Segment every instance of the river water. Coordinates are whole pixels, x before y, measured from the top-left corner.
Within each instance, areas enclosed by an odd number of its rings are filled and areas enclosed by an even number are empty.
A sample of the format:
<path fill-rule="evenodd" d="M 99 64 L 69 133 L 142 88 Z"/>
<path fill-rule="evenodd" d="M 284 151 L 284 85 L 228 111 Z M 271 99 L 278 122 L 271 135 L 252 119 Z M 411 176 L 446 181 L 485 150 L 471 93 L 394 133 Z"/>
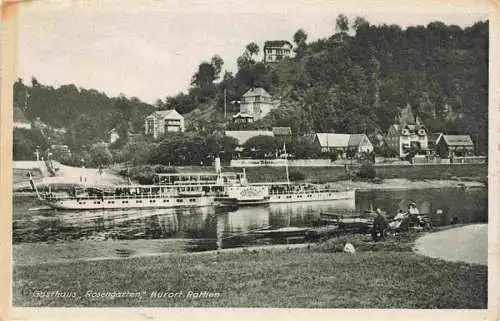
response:
<path fill-rule="evenodd" d="M 189 241 L 193 250 L 235 247 L 258 241 L 251 237 L 251 231 L 270 228 L 275 229 L 285 227 L 312 227 L 320 224 L 319 219 L 321 212 L 335 213 L 347 216 L 356 215 L 367 209 L 379 207 L 389 214 L 395 213 L 398 208 L 405 208 L 410 200 L 415 202 L 422 213 L 430 213 L 435 225 L 447 224 L 455 217 L 462 223 L 487 221 L 488 209 L 487 192 L 486 188 L 472 188 L 465 190 L 457 188 L 440 188 L 442 189 L 388 191 L 378 190 L 356 192 L 355 200 L 282 204 L 272 204 L 268 206 L 243 207 L 233 211 L 216 212 L 213 208 L 110 211 L 64 211 L 42 208 L 33 197 L 18 196 L 14 198 L 13 229 L 13 243 L 77 240 L 138 239 L 184 239 Z M 443 210 L 441 215 L 436 214 L 437 210 Z"/>

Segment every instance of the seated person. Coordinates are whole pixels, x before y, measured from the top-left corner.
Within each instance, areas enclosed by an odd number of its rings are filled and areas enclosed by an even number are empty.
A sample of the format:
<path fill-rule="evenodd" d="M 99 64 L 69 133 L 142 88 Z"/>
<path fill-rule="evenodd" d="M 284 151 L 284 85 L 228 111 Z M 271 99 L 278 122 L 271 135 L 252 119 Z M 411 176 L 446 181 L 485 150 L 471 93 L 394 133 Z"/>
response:
<path fill-rule="evenodd" d="M 401 228 L 402 223 L 408 218 L 408 213 L 405 213 L 400 209 L 399 208 L 398 212 L 391 222 L 389 223 L 389 227 L 393 229 L 396 229 Z"/>
<path fill-rule="evenodd" d="M 412 202 L 408 205 L 408 213 L 411 215 L 418 215 L 420 214 L 418 208 L 416 207 L 416 203 Z"/>
<path fill-rule="evenodd" d="M 408 216 L 402 211 L 404 210 L 399 209 L 397 214 L 396 215 L 393 219 L 394 220 L 402 220 Z"/>

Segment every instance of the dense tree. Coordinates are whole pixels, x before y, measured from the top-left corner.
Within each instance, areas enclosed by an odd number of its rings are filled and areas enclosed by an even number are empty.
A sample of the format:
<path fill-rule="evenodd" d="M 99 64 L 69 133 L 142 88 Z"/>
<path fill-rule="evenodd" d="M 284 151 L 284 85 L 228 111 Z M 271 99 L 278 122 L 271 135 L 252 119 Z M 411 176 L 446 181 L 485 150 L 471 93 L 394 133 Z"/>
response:
<path fill-rule="evenodd" d="M 246 51 L 251 55 L 249 56 L 258 55 L 260 50 L 260 49 L 258 45 L 254 42 L 250 42 L 246 47 Z"/>
<path fill-rule="evenodd" d="M 295 33 L 293 37 L 293 40 L 295 44 L 295 47 L 296 57 L 299 58 L 303 56 L 307 47 L 306 40 L 307 42 L 307 33 L 302 29 L 298 29 Z"/>
<path fill-rule="evenodd" d="M 372 25 L 362 17 L 355 18 L 351 25 L 343 14 L 336 18 L 336 34 L 307 43 L 307 34 L 299 28 L 292 38 L 297 52 L 296 59 L 267 64 L 256 60 L 260 50 L 256 42 L 244 46 L 242 55 L 237 59 L 238 70 L 233 74 L 227 72 L 221 77 L 223 62 L 221 57 L 214 55 L 209 62 L 201 62 L 193 78 L 193 84 L 189 91 L 159 100 L 153 107 L 137 99 L 123 97 L 111 98 L 96 90 L 79 88 L 70 84 L 57 88 L 43 85 L 34 77 L 30 82 L 19 80 L 14 84 L 14 106 L 17 117 L 25 116 L 28 122 L 37 119 L 53 128 L 64 128 L 65 132 L 60 139 L 53 130 L 45 129 L 41 133 L 45 140 L 68 144 L 76 153 L 106 138 L 107 132 L 114 127 L 122 131 L 129 129 L 139 132 L 143 130 L 145 116 L 156 109 L 174 108 L 184 115 L 198 109 L 201 119 L 189 119 L 189 125 L 197 135 L 206 137 L 224 129 L 223 120 L 224 98 L 228 112 L 236 112 L 238 105 L 227 102 L 239 100 L 245 91 L 252 87 L 263 87 L 281 102 L 265 119 L 245 126 L 262 129 L 274 126 L 290 126 L 296 135 L 322 131 L 344 133 L 365 132 L 369 134 L 385 133 L 403 108 L 410 105 L 414 114 L 420 117 L 430 132 L 440 132 L 470 134 L 482 153 L 488 152 L 488 74 L 489 26 L 487 20 L 465 28 L 433 21 L 426 26 L 413 26 L 403 29 L 396 25 Z M 178 157 L 186 146 L 199 146 L 200 141 L 188 136 L 180 138 L 182 144 L 160 142 Z M 29 154 L 20 144 L 25 140 L 30 140 L 24 144 L 30 150 L 35 143 L 30 135 L 18 134 L 15 140 L 16 155 Z M 210 155 L 221 146 L 204 140 L 201 149 Z M 154 160 L 164 163 L 173 156 L 164 153 Z M 201 161 L 197 155 L 187 154 L 190 163 Z M 207 112 L 212 106 L 216 107 L 212 116 Z M 226 128 L 243 125 L 228 124 Z"/>
<path fill-rule="evenodd" d="M 113 159 L 112 160 L 112 155 L 109 149 L 107 144 L 100 142 L 102 143 L 97 143 L 92 145 L 89 150 L 90 157 L 91 161 L 90 165 L 98 167 L 101 166 L 106 166 L 112 163 Z"/>
<path fill-rule="evenodd" d="M 275 152 L 277 151 L 278 147 L 276 144 L 275 138 L 272 136 L 258 135 L 260 136 L 255 136 L 247 140 L 244 145 L 245 152 L 250 155 L 254 156 L 257 158 L 275 157 Z"/>

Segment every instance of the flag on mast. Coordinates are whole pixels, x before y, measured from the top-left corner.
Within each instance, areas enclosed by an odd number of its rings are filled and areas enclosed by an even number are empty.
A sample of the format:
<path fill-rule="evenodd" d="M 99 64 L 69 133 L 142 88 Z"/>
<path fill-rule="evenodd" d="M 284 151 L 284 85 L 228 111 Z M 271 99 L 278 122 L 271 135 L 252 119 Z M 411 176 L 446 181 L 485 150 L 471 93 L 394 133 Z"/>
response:
<path fill-rule="evenodd" d="M 33 178 L 31 172 L 32 171 L 28 171 L 27 176 L 29 177 L 30 181 L 30 183 L 32 190 L 36 192 L 38 198 L 41 199 L 41 197 L 39 193 L 35 184 L 34 183 Z"/>
<path fill-rule="evenodd" d="M 290 183 L 289 178 L 288 166 L 287 157 L 286 145 L 284 142 L 283 149 L 285 157 L 285 164 L 286 172 L 287 184 L 289 184 Z"/>

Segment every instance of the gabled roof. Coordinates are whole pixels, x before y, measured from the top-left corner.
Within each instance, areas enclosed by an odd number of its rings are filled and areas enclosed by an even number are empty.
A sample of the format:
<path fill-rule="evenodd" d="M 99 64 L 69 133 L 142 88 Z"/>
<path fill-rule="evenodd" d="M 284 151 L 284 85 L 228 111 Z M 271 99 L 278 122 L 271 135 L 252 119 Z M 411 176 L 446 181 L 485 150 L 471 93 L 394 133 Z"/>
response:
<path fill-rule="evenodd" d="M 444 139 L 445 141 L 448 146 L 474 146 L 474 144 L 470 136 L 468 135 L 442 135 L 440 139 Z"/>
<path fill-rule="evenodd" d="M 359 146 L 363 139 L 365 138 L 368 140 L 369 140 L 366 134 L 351 134 L 349 138 L 348 145 L 349 147 L 354 146 L 356 147 Z"/>
<path fill-rule="evenodd" d="M 424 129 L 426 132 L 427 130 L 424 125 L 410 124 L 405 124 L 401 125 L 397 124 L 390 125 L 389 132 L 391 128 L 394 128 L 397 133 L 402 134 L 403 129 L 407 129 L 410 133 L 415 133 L 420 129 Z"/>
<path fill-rule="evenodd" d="M 267 91 L 262 88 L 258 87 L 260 88 L 251 88 L 243 94 L 243 97 L 264 96 L 269 97 L 271 97 L 271 96 Z"/>
<path fill-rule="evenodd" d="M 290 127 L 274 127 L 273 126 L 272 131 L 275 136 L 287 136 L 292 134 L 291 129 Z"/>
<path fill-rule="evenodd" d="M 255 117 L 247 113 L 242 113 L 241 112 L 237 113 L 238 114 L 231 116 L 234 118 L 253 118 Z"/>
<path fill-rule="evenodd" d="M 272 131 L 257 130 L 242 130 L 238 131 L 225 131 L 225 135 L 237 139 L 240 146 L 243 145 L 248 140 L 253 137 L 258 136 L 270 136 L 274 137 L 274 135 Z"/>
<path fill-rule="evenodd" d="M 416 120 L 413 114 L 411 106 L 408 104 L 406 107 L 400 110 L 399 119 L 399 123 L 402 124 L 415 124 L 416 122 Z"/>
<path fill-rule="evenodd" d="M 316 136 L 321 147 L 347 147 L 349 142 L 350 135 L 348 134 L 323 133 L 317 133 Z"/>
<path fill-rule="evenodd" d="M 430 142 L 434 142 L 436 145 L 441 135 L 443 135 L 443 133 L 432 133 L 428 135 L 428 141 Z"/>
<path fill-rule="evenodd" d="M 15 106 L 13 114 L 14 122 L 23 123 L 30 123 L 27 119 L 24 113 L 20 108 L 16 107 Z"/>
<path fill-rule="evenodd" d="M 289 41 L 285 40 L 274 40 L 272 41 L 265 41 L 264 46 L 264 48 L 271 47 L 282 47 L 286 45 L 293 47 L 293 46 Z"/>
<path fill-rule="evenodd" d="M 181 119 L 185 118 L 174 109 L 170 109 L 172 110 L 160 110 L 156 111 L 146 117 L 148 118 L 153 116 L 154 117 L 159 117 L 173 119 Z"/>
<path fill-rule="evenodd" d="M 308 142 L 312 144 L 312 142 L 313 144 L 316 138 L 316 134 L 314 133 L 306 133 L 308 134 L 304 134 L 303 136 Z"/>

